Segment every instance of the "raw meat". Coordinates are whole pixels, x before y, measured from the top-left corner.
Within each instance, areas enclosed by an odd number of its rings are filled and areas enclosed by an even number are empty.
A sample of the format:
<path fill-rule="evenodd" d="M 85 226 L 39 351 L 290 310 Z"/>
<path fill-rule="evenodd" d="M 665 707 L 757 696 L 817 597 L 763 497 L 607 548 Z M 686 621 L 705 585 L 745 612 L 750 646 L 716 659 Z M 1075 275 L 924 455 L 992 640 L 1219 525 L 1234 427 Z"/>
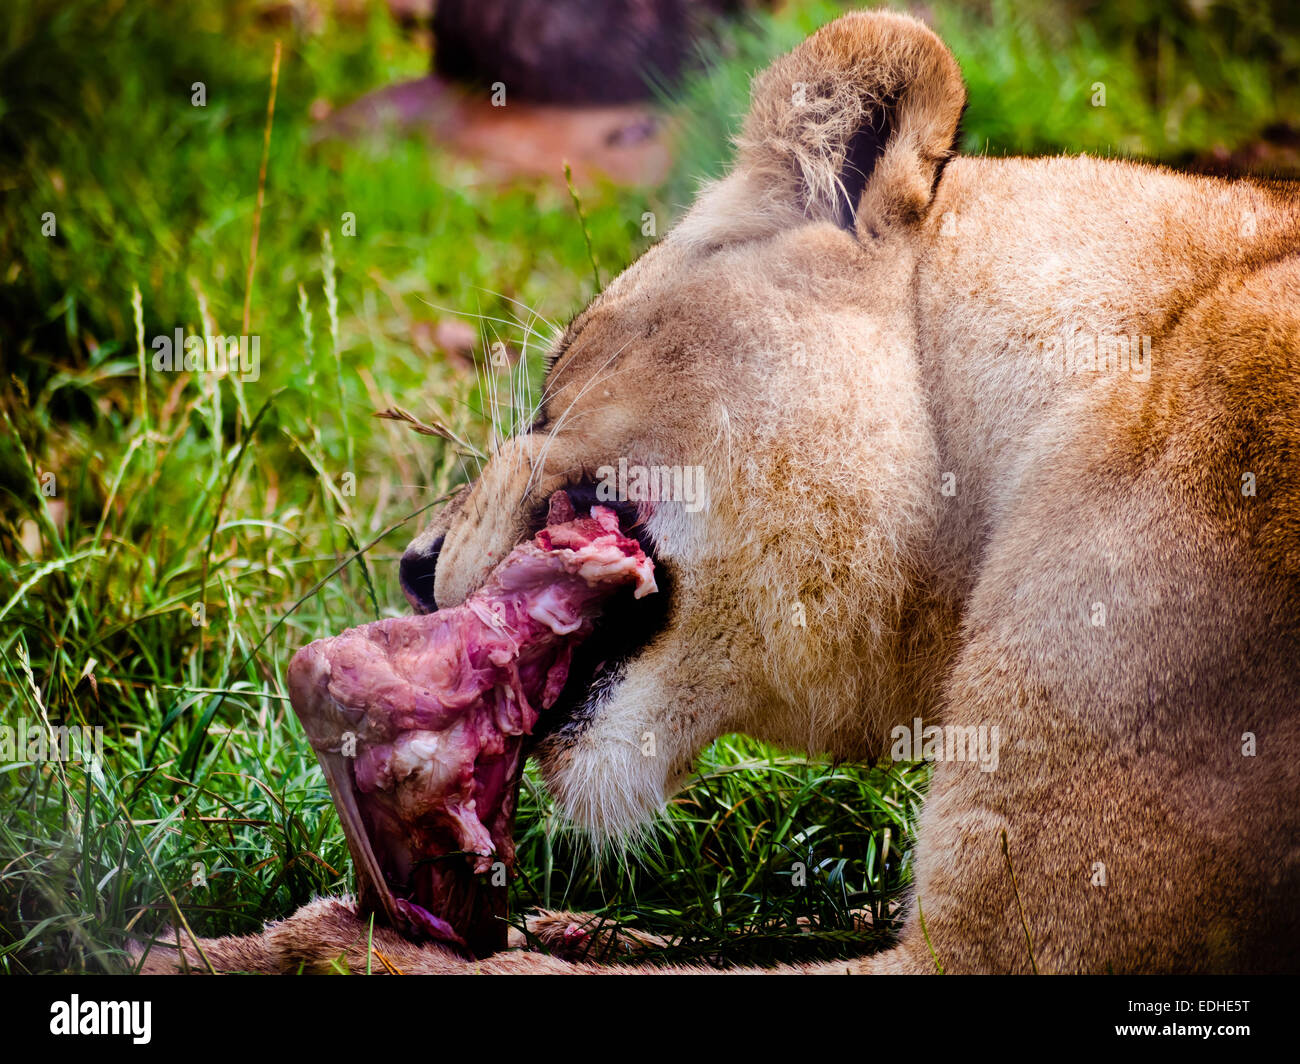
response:
<path fill-rule="evenodd" d="M 408 935 L 452 943 L 480 956 L 505 946 L 505 882 L 514 860 L 512 826 L 523 762 L 523 741 L 564 688 L 574 647 L 589 634 L 605 600 L 627 586 L 637 599 L 656 590 L 652 563 L 636 540 L 622 534 L 614 511 L 594 505 L 589 517 L 576 517 L 568 496 L 559 491 L 552 497 L 547 528 L 515 549 L 464 604 L 428 615 L 386 619 L 314 642 L 295 655 L 288 670 L 291 700 L 323 768 L 354 859 L 362 914 L 372 912 Z"/>

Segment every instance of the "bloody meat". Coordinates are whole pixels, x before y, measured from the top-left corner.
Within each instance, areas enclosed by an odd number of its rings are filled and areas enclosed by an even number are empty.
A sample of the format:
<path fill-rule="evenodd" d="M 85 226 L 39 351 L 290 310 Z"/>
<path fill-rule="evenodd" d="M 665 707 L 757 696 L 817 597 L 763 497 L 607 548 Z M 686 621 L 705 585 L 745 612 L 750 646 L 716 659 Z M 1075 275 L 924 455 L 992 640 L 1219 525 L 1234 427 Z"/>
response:
<path fill-rule="evenodd" d="M 381 620 L 310 644 L 293 657 L 288 673 L 291 701 L 322 764 L 355 863 L 359 908 L 413 937 L 439 940 L 483 956 L 505 946 L 506 880 L 514 860 L 512 825 L 523 764 L 523 740 L 564 689 L 574 648 L 589 635 L 605 601 L 627 586 L 637 599 L 656 590 L 652 563 L 636 540 L 623 534 L 614 511 L 594 505 L 589 516 L 577 518 L 565 493 L 553 495 L 547 528 L 514 549 L 465 603 L 432 614 Z"/>

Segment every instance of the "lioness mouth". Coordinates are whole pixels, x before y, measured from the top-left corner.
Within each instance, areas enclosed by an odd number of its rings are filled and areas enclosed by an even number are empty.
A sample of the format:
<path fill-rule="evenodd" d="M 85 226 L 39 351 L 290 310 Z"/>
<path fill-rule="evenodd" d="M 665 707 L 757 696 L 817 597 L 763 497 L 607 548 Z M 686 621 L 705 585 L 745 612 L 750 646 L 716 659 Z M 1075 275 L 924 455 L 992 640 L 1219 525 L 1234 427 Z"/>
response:
<path fill-rule="evenodd" d="M 577 702 L 612 660 L 607 652 L 628 652 L 628 632 L 606 636 L 605 648 L 581 649 L 606 605 L 619 598 L 618 609 L 657 590 L 654 564 L 638 540 L 624 534 L 614 510 L 595 504 L 580 518 L 567 492 L 553 494 L 545 526 L 508 556 L 463 604 L 431 614 L 378 621 L 311 644 L 293 657 L 288 676 L 291 700 L 324 770 L 354 861 L 360 907 L 414 937 L 440 940 L 483 955 L 505 947 L 506 880 L 514 859 L 512 827 L 528 734 L 563 697 Z"/>
<path fill-rule="evenodd" d="M 652 564 L 658 593 L 642 598 L 633 587 L 618 588 L 603 604 L 600 620 L 588 638 L 575 645 L 566 683 L 553 707 L 541 717 L 528 742 L 529 751 L 544 743 L 564 742 L 581 734 L 592 722 L 602 701 L 621 680 L 630 661 L 643 651 L 666 626 L 673 597 L 672 573 L 659 557 L 656 545 L 635 505 L 621 500 L 609 501 L 599 498 L 595 482 L 585 481 L 570 485 L 564 493 L 579 514 L 600 506 L 616 513 L 623 533 L 635 539 Z M 550 515 L 539 510 L 532 525 L 540 528 Z"/>

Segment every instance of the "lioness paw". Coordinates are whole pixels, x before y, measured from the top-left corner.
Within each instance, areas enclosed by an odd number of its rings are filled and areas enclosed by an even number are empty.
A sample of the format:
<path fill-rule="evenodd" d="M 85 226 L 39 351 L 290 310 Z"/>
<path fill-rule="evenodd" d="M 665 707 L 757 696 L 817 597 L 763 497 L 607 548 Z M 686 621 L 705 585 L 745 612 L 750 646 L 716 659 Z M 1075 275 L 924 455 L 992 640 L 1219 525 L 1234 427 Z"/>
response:
<path fill-rule="evenodd" d="M 526 918 L 524 933 L 512 938 L 511 944 L 541 949 L 550 954 L 568 960 L 581 960 L 614 963 L 662 949 L 666 946 L 665 939 L 620 925 L 606 917 L 595 914 L 540 910 Z"/>

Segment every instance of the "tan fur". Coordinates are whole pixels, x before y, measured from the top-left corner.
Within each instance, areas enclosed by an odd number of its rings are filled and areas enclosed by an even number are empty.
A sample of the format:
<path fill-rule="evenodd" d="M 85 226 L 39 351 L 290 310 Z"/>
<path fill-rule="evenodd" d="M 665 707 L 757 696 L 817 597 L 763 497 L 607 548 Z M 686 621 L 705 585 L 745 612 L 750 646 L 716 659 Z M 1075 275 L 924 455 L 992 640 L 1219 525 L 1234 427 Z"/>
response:
<path fill-rule="evenodd" d="M 583 960 L 590 952 L 606 961 L 642 953 L 662 943 L 652 936 L 624 931 L 614 934 L 600 927 L 599 918 L 588 915 L 541 912 L 527 920 L 528 935 L 554 955 L 522 951 L 528 939 L 512 931 L 511 949 L 478 961 L 469 961 L 454 952 L 436 945 L 412 943 L 389 929 L 357 917 L 352 898 L 316 899 L 285 920 L 272 923 L 259 935 L 200 940 L 198 948 L 184 936 L 133 950 L 133 957 L 142 974 L 360 974 L 391 975 L 492 974 L 634 974 L 638 969 Z M 839 963 L 793 967 L 789 970 L 811 974 L 844 973 L 847 965 Z M 663 974 L 718 974 L 717 970 L 691 966 L 660 966 L 653 970 Z M 576 938 L 570 932 L 576 930 L 590 932 Z"/>
<path fill-rule="evenodd" d="M 757 79 L 735 170 L 706 191 L 675 230 L 613 283 L 566 331 L 535 430 L 504 443 L 480 477 L 410 549 L 418 555 L 445 533 L 435 579 L 438 605 L 459 603 L 523 536 L 548 494 L 617 461 L 706 467 L 711 504 L 699 513 L 655 503 L 644 518 L 673 584 L 669 625 L 596 700 L 586 728 L 560 731 L 538 751 L 548 785 L 572 817 L 599 838 L 624 836 L 660 809 L 709 739 L 732 730 L 844 759 L 887 755 L 892 727 L 912 721 L 1001 728 L 997 771 L 953 760 L 937 764 L 916 843 L 916 892 L 898 946 L 847 966 L 855 971 L 1268 971 L 1300 966 L 1300 376 L 1300 200 L 1294 185 L 1214 180 L 1094 158 L 948 160 L 965 96 L 955 62 L 930 31 L 902 15 L 854 14 L 833 22 Z M 1040 344 L 1071 333 L 1151 336 L 1151 378 L 1045 370 Z M 847 215 L 839 201 L 851 137 L 884 106 L 893 108 L 889 139 Z M 572 970 L 556 959 L 509 953 L 470 970 Z M 1255 474 L 1257 494 L 1242 495 L 1242 474 Z M 1243 756 L 1244 733 L 1255 735 L 1257 756 Z M 656 736 L 656 756 L 643 756 L 644 733 Z"/>

